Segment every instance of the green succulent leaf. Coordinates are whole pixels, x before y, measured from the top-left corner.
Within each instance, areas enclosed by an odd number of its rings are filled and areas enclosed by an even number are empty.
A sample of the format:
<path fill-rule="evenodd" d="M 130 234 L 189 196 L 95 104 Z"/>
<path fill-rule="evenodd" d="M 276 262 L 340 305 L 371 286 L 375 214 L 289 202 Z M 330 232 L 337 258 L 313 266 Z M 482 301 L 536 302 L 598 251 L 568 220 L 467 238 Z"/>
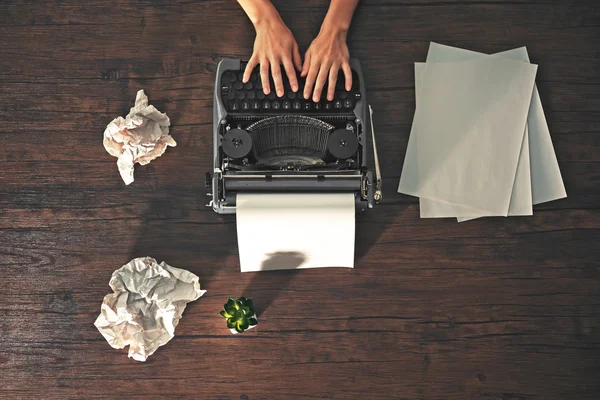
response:
<path fill-rule="evenodd" d="M 235 326 L 235 330 L 239 333 L 241 333 L 245 330 L 241 328 L 239 324 L 237 324 Z"/>
<path fill-rule="evenodd" d="M 222 310 L 221 312 L 220 310 L 220 315 L 227 319 L 227 318 L 231 318 L 233 316 L 226 311 L 227 310 Z"/>
<path fill-rule="evenodd" d="M 228 319 L 227 322 L 227 327 L 230 329 L 236 328 L 237 327 L 237 323 L 232 319 Z"/>
<path fill-rule="evenodd" d="M 257 325 L 258 323 L 257 319 L 253 317 L 248 319 L 249 324 L 253 326 L 253 325 Z"/>
<path fill-rule="evenodd" d="M 252 299 L 244 298 L 243 304 L 250 309 L 252 315 L 253 314 L 254 314 L 255 309 L 254 306 Z"/>
<path fill-rule="evenodd" d="M 235 311 L 238 307 L 236 307 L 236 303 L 234 299 L 230 298 L 229 298 L 226 304 L 224 304 L 224 309 L 228 314 L 233 315 Z"/>
<path fill-rule="evenodd" d="M 249 323 L 248 319 L 243 318 L 239 323 L 238 321 L 238 323 L 240 327 L 244 330 L 248 329 L 250 324 Z"/>

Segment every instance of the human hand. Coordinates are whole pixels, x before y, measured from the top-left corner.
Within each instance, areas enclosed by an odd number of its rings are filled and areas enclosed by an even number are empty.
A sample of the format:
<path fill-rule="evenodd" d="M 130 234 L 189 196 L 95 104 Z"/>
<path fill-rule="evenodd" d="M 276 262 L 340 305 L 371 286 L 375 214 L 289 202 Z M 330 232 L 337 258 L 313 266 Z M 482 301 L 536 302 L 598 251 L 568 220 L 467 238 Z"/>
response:
<path fill-rule="evenodd" d="M 263 20 L 255 24 L 256 34 L 253 53 L 246 67 L 243 77 L 243 82 L 246 83 L 250 78 L 251 73 L 256 66 L 260 64 L 260 72 L 263 90 L 267 96 L 270 92 L 269 68 L 270 69 L 273 79 L 277 96 L 282 97 L 284 94 L 284 89 L 282 77 L 281 66 L 282 64 L 288 78 L 291 88 L 295 93 L 298 89 L 298 84 L 295 67 L 300 71 L 302 63 L 297 44 L 291 32 L 277 14 L 269 18 Z"/>
<path fill-rule="evenodd" d="M 301 77 L 306 77 L 304 92 L 304 98 L 308 100 L 311 96 L 314 102 L 320 101 L 321 95 L 326 82 L 329 81 L 328 85 L 327 98 L 330 102 L 333 100 L 337 78 L 340 69 L 342 69 L 345 77 L 345 87 L 348 92 L 352 86 L 352 74 L 349 62 L 349 53 L 346 41 L 347 31 L 342 29 L 323 29 L 313 41 L 306 52 L 304 62 L 301 73 Z"/>

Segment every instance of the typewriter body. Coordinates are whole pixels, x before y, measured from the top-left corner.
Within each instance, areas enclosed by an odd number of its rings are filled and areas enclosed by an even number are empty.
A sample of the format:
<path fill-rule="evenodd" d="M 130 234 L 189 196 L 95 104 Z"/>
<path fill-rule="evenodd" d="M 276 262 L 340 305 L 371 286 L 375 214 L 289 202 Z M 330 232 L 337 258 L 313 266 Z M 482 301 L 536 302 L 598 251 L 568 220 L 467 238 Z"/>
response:
<path fill-rule="evenodd" d="M 206 175 L 206 187 L 212 191 L 210 205 L 218 214 L 231 214 L 236 212 L 236 198 L 238 193 L 257 193 L 350 192 L 355 194 L 357 211 L 372 208 L 381 198 L 381 183 L 370 109 L 367 105 L 365 85 L 360 65 L 357 60 L 351 60 L 353 79 L 352 89 L 346 92 L 344 74 L 339 74 L 334 101 L 326 101 L 327 85 L 324 89 L 319 104 L 303 98 L 304 79 L 299 77 L 299 90 L 294 94 L 284 76 L 285 95 L 277 97 L 271 80 L 271 94 L 264 95 L 257 67 L 253 72 L 250 81 L 244 84 L 242 78 L 246 63 L 240 60 L 224 59 L 218 64 L 214 95 L 213 170 Z M 374 170 L 369 167 L 367 149 L 368 141 L 372 141 Z"/>

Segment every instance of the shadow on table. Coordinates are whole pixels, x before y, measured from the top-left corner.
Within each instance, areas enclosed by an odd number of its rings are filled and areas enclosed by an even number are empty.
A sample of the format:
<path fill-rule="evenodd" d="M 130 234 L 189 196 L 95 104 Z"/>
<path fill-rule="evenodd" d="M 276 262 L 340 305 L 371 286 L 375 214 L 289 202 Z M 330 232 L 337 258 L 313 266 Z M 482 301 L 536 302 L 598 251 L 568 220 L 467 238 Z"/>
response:
<path fill-rule="evenodd" d="M 393 223 L 392 218 L 387 218 L 384 213 L 386 211 L 381 209 L 381 204 L 373 209 L 356 214 L 355 249 L 355 268 L 359 268 L 362 260 L 366 257 L 369 251 L 377 242 L 384 231 Z"/>
<path fill-rule="evenodd" d="M 262 270 L 257 272 L 252 272 L 254 275 L 250 283 L 243 292 L 243 296 L 251 298 L 256 306 L 257 317 L 260 317 L 262 313 L 268 309 L 271 305 L 279 296 L 282 291 L 285 291 L 299 271 L 296 269 L 304 263 L 306 256 L 299 252 L 292 251 L 288 252 L 278 252 L 270 254 L 268 259 L 264 260 L 261 266 Z"/>

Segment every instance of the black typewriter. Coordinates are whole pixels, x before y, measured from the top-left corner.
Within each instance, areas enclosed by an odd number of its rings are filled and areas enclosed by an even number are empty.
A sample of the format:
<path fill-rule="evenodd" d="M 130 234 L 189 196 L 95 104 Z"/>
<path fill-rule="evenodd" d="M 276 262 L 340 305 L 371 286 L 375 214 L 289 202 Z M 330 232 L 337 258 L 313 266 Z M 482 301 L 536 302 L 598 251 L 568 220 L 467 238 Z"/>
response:
<path fill-rule="evenodd" d="M 213 171 L 207 174 L 207 188 L 212 189 L 210 206 L 219 214 L 235 213 L 237 193 L 288 192 L 351 192 L 355 194 L 357 210 L 368 209 L 381 200 L 381 184 L 375 140 L 372 128 L 372 112 L 366 102 L 366 90 L 361 68 L 357 60 L 351 60 L 353 83 L 350 91 L 346 91 L 343 72 L 338 78 L 333 101 L 326 100 L 327 85 L 319 103 L 303 98 L 304 79 L 299 78 L 299 91 L 293 92 L 284 76 L 284 96 L 277 97 L 271 77 L 269 96 L 263 93 L 261 79 L 256 68 L 248 82 L 242 83 L 245 61 L 224 58 L 218 65 L 215 85 L 213 139 L 214 160 Z M 373 146 L 373 158 L 368 164 L 367 149 L 369 138 Z M 375 171 L 368 167 L 374 163 Z"/>

